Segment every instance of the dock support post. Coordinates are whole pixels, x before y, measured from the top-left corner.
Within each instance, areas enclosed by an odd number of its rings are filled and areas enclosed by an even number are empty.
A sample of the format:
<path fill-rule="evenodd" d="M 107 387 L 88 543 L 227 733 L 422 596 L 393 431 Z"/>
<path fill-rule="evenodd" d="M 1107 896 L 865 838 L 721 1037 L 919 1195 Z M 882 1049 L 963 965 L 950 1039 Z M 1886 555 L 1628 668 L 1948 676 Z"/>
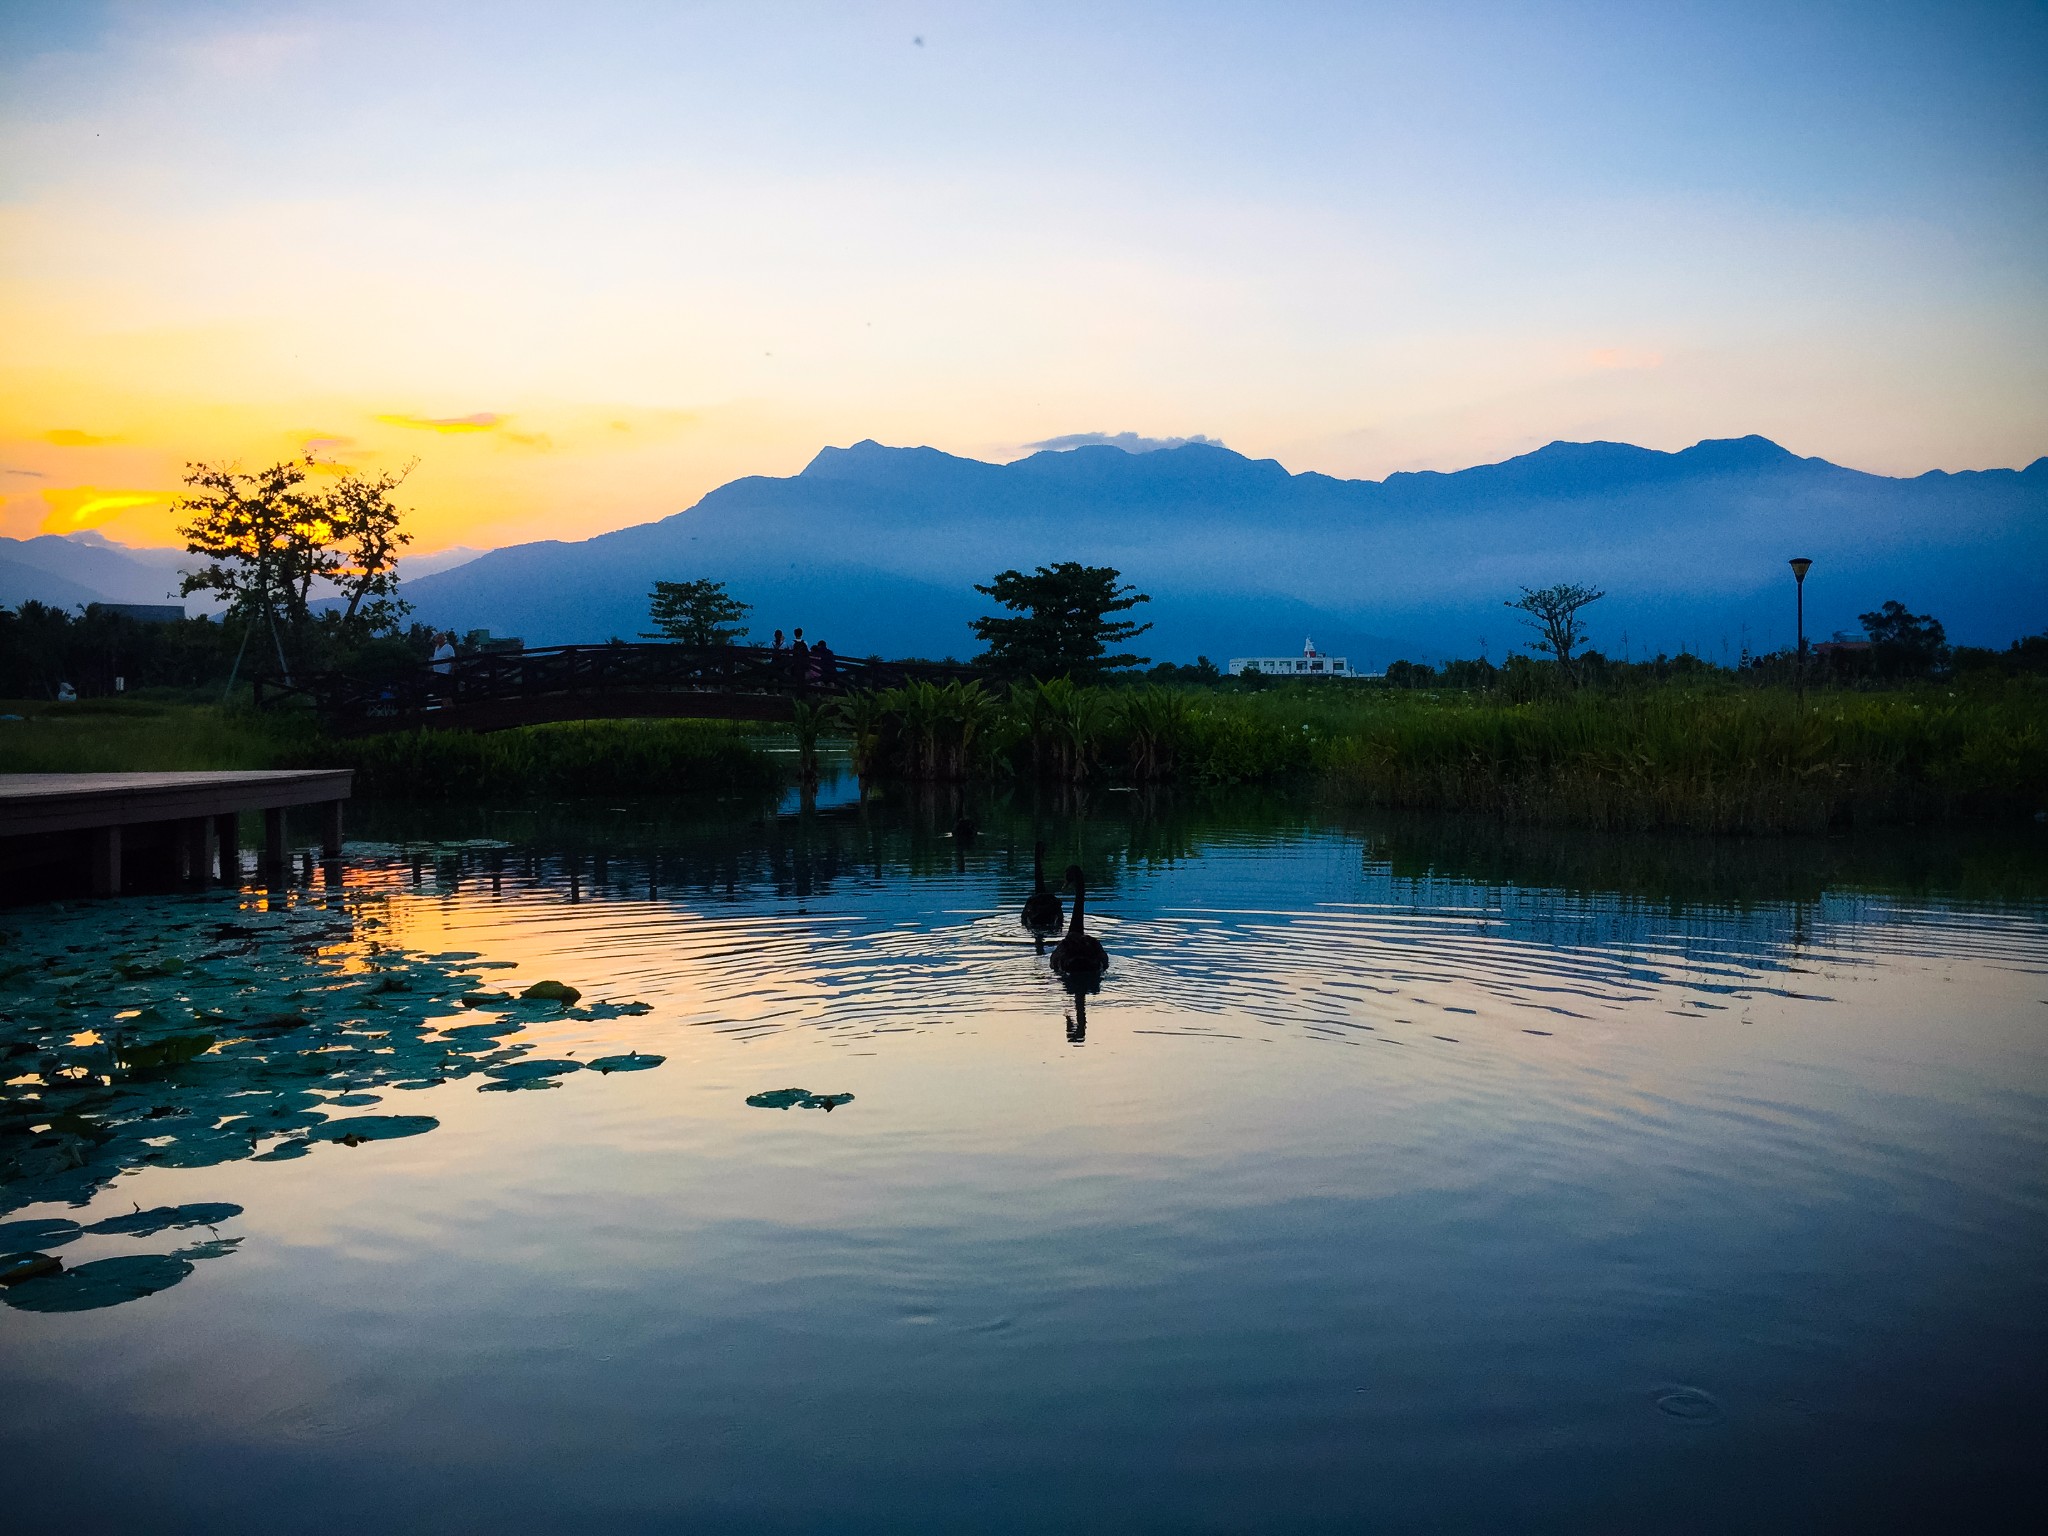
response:
<path fill-rule="evenodd" d="M 92 828 L 89 834 L 90 889 L 95 896 L 114 896 L 120 893 L 122 869 L 122 829 L 117 825 Z"/>
<path fill-rule="evenodd" d="M 186 819 L 181 829 L 182 850 L 180 876 L 187 882 L 206 883 L 212 876 L 213 841 L 211 820 L 205 816 Z"/>
<path fill-rule="evenodd" d="M 271 807 L 264 811 L 265 839 L 263 862 L 265 876 L 275 876 L 285 872 L 288 859 L 286 810 L 282 807 Z"/>
<path fill-rule="evenodd" d="M 341 857 L 343 846 L 343 801 L 337 800 L 326 802 L 323 808 L 322 835 L 322 855 L 324 859 L 334 860 Z"/>
<path fill-rule="evenodd" d="M 219 878 L 225 884 L 240 884 L 239 814 L 230 812 L 215 817 L 215 839 L 218 851 Z"/>

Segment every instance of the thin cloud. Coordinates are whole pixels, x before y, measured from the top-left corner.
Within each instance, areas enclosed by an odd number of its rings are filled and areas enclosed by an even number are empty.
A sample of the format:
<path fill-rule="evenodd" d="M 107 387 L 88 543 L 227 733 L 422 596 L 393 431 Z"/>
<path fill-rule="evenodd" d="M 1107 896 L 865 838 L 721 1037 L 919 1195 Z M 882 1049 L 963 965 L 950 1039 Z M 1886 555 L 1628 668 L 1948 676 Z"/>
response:
<path fill-rule="evenodd" d="M 45 533 L 72 533 L 89 527 L 121 512 L 135 508 L 169 501 L 171 497 L 165 492 L 142 490 L 110 490 L 94 486 L 43 489 L 41 495 L 49 510 L 39 530 Z"/>
<path fill-rule="evenodd" d="M 1220 440 L 1201 434 L 1179 437 L 1162 438 L 1148 437 L 1127 431 L 1118 433 L 1088 432 L 1067 434 L 1024 445 L 1034 451 L 1061 451 L 1086 446 L 1112 446 L 1134 454 L 1193 445 L 1225 447 Z"/>
<path fill-rule="evenodd" d="M 118 441 L 117 437 L 97 435 L 73 428 L 51 430 L 43 435 L 46 442 L 63 447 L 89 447 L 110 444 Z"/>
<path fill-rule="evenodd" d="M 405 414 L 384 414 L 375 418 L 381 423 L 411 429 L 432 431 L 447 434 L 491 431 L 500 426 L 506 419 L 501 413 L 483 411 L 464 416 L 443 418 L 428 418 Z"/>
<path fill-rule="evenodd" d="M 0 474 L 37 478 L 48 478 L 44 472 L 23 468 L 0 467 Z"/>

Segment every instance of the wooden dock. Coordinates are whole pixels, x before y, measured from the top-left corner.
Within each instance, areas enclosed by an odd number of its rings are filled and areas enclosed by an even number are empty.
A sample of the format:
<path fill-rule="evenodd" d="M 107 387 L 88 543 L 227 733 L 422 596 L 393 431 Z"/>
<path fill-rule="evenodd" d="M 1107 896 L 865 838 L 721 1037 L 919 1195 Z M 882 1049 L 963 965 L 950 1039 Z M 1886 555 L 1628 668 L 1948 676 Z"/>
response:
<path fill-rule="evenodd" d="M 109 896 L 141 878 L 149 884 L 240 879 L 240 816 L 247 811 L 264 814 L 263 867 L 268 872 L 282 871 L 288 859 L 287 811 L 304 805 L 322 808 L 322 856 L 338 858 L 342 842 L 342 805 L 351 793 L 351 770 L 243 771 L 44 774 L 0 774 L 0 871 L 12 900 L 66 885 Z"/>

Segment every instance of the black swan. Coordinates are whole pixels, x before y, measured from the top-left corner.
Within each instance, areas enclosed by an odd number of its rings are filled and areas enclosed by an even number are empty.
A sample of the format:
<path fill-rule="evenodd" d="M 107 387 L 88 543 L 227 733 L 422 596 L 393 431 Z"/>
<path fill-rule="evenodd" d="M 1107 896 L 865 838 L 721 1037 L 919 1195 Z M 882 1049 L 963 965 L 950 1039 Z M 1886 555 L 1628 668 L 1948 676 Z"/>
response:
<path fill-rule="evenodd" d="M 1055 931 L 1062 926 L 1064 915 L 1061 899 L 1046 883 L 1043 870 L 1044 843 L 1040 841 L 1034 847 L 1034 889 L 1023 904 L 1021 920 L 1025 927 L 1034 931 Z"/>
<path fill-rule="evenodd" d="M 1075 898 L 1070 922 L 1065 935 L 1052 950 L 1050 960 L 1053 969 L 1068 977 L 1093 977 L 1107 969 L 1108 958 L 1102 945 L 1084 929 L 1085 885 L 1082 869 L 1076 864 L 1066 870 L 1066 884 L 1072 888 Z"/>

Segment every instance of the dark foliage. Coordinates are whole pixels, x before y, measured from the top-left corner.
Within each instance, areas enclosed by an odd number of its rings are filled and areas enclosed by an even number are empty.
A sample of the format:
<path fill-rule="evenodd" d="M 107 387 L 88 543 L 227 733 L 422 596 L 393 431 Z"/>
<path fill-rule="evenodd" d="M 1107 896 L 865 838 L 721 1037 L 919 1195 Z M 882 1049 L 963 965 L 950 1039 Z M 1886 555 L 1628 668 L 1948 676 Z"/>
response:
<path fill-rule="evenodd" d="M 988 649 L 978 661 L 1000 677 L 1044 680 L 1066 677 L 1080 683 L 1098 682 L 1106 671 L 1142 665 L 1150 659 L 1118 650 L 1152 626 L 1109 617 L 1151 600 L 1130 585 L 1119 586 L 1117 569 L 1064 562 L 1039 568 L 1031 575 L 1008 569 L 976 589 L 1011 611 L 1012 617 L 992 616 L 974 620 L 970 627 Z"/>

